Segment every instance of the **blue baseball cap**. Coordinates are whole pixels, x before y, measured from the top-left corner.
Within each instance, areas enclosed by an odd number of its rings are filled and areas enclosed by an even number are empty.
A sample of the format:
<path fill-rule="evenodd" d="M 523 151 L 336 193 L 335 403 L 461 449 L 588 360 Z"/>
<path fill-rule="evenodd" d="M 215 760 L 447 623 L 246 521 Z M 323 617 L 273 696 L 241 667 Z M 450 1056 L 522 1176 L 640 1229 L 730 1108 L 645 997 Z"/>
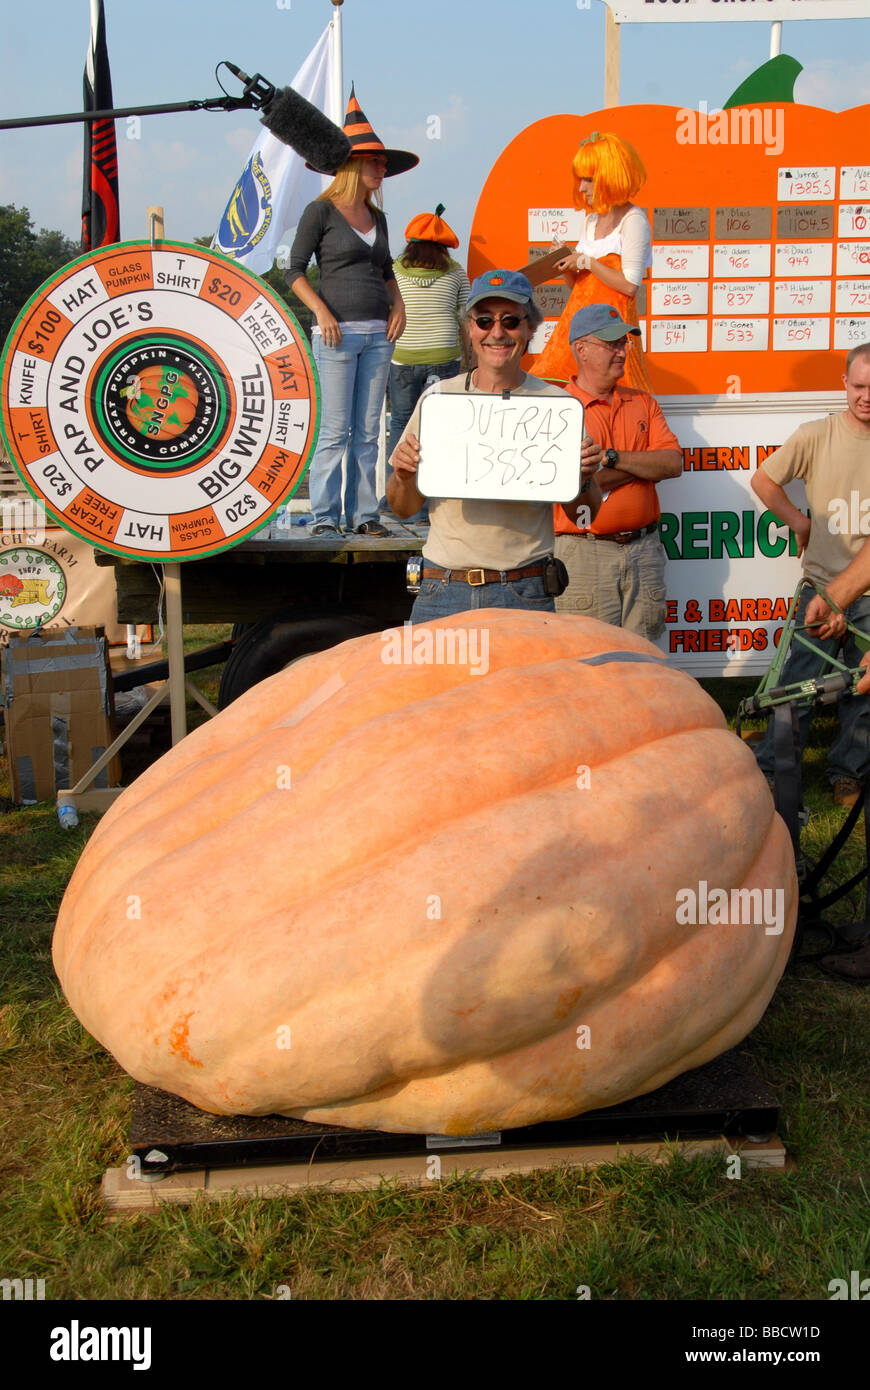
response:
<path fill-rule="evenodd" d="M 628 334 L 640 336 L 640 328 L 624 322 L 616 309 L 612 305 L 595 303 L 581 308 L 572 317 L 569 328 L 569 342 L 588 336 L 596 336 L 605 341 L 614 341 Z"/>
<path fill-rule="evenodd" d="M 532 300 L 532 287 L 527 277 L 519 272 L 502 269 L 494 269 L 476 278 L 471 285 L 471 291 L 467 304 L 468 309 L 484 298 L 500 298 L 519 303 L 525 303 Z"/>

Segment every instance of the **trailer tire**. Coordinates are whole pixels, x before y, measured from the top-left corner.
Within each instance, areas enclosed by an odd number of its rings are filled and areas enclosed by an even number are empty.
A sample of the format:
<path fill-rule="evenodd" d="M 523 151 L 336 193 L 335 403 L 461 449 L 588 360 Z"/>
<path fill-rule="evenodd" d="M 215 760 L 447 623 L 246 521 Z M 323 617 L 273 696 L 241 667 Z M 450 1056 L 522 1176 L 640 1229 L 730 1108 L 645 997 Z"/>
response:
<path fill-rule="evenodd" d="M 377 620 L 363 614 L 309 611 L 279 613 L 261 620 L 249 628 L 234 649 L 223 670 L 218 697 L 218 708 L 223 709 L 257 683 L 277 673 L 301 657 L 324 650 L 346 640 L 379 631 Z"/>

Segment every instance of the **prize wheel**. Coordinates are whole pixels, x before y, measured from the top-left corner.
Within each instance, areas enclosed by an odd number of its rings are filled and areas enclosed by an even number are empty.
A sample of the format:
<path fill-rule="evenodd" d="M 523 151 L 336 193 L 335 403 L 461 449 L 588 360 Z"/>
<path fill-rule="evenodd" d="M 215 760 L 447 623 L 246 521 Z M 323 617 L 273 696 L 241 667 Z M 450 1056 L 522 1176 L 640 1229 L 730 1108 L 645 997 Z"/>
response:
<path fill-rule="evenodd" d="M 137 241 L 110 245 L 64 266 L 33 295 L 15 321 L 0 362 L 3 437 L 23 482 L 59 524 L 98 548 L 138 560 L 179 561 L 219 553 L 260 529 L 300 485 L 315 446 L 319 422 L 319 389 L 307 338 L 284 302 L 263 280 L 216 252 L 182 243 Z"/>

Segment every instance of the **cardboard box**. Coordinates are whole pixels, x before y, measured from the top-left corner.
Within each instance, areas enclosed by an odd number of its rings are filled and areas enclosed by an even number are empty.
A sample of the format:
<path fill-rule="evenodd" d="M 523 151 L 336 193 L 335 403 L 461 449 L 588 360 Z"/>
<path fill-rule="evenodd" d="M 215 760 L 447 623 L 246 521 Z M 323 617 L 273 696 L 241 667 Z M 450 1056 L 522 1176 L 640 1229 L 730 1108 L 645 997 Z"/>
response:
<path fill-rule="evenodd" d="M 113 741 L 113 698 L 106 637 L 102 627 L 35 628 L 32 632 L 11 635 L 8 646 L 2 650 L 2 689 L 6 712 L 6 734 L 14 801 L 27 805 L 54 799 L 59 788 L 71 788 Z M 118 786 L 120 778 L 120 763 L 117 757 L 95 778 L 94 787 Z"/>

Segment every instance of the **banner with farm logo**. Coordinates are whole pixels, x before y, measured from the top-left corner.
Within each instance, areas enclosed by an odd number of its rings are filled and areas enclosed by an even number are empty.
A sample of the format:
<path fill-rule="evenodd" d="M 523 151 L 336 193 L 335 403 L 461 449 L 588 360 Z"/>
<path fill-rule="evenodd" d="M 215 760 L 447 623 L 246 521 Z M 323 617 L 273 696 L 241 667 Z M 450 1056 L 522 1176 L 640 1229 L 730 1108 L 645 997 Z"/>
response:
<path fill-rule="evenodd" d="M 113 567 L 96 567 L 93 546 L 60 528 L 46 528 L 35 542 L 34 532 L 0 532 L 0 646 L 9 640 L 9 633 L 30 631 L 38 626 L 103 625 L 110 643 L 125 641 L 125 627 L 117 622 L 115 580 Z M 136 628 L 140 635 L 147 633 L 147 628 Z"/>
<path fill-rule="evenodd" d="M 758 465 L 803 423 L 842 408 L 842 400 L 813 393 L 793 393 L 788 396 L 661 398 L 662 407 L 683 451 L 683 474 L 657 485 L 662 512 L 660 532 L 666 552 L 666 627 L 659 644 L 672 664 L 698 677 L 762 675 L 774 656 L 790 599 L 802 575 L 794 538 L 757 499 L 749 483 Z M 803 484 L 791 483 L 786 490 L 796 506 L 807 509 Z"/>

